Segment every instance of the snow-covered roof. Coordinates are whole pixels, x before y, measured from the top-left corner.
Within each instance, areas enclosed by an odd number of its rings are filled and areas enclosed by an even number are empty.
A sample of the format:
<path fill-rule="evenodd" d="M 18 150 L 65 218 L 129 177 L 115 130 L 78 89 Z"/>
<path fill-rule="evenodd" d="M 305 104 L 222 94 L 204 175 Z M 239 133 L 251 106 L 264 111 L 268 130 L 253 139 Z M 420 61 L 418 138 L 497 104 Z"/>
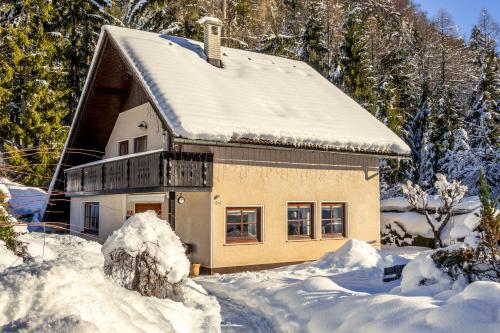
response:
<path fill-rule="evenodd" d="M 396 155 L 407 155 L 410 149 L 401 139 L 353 100 L 304 62 L 241 50 L 222 47 L 222 58 L 223 68 L 217 68 L 207 63 L 202 43 L 184 38 L 105 25 L 104 29 L 128 60 L 176 137 L 188 139 L 224 142 L 244 141 L 317 148 Z"/>

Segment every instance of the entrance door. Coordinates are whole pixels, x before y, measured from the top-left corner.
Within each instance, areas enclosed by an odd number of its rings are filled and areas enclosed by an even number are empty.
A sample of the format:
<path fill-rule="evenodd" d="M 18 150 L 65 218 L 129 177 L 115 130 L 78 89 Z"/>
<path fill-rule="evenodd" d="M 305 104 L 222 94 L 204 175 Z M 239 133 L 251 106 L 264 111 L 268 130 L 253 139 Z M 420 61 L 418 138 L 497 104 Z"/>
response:
<path fill-rule="evenodd" d="M 162 206 L 161 203 L 136 203 L 135 206 L 135 214 L 151 210 L 155 211 L 158 217 L 161 217 L 161 210 Z"/>

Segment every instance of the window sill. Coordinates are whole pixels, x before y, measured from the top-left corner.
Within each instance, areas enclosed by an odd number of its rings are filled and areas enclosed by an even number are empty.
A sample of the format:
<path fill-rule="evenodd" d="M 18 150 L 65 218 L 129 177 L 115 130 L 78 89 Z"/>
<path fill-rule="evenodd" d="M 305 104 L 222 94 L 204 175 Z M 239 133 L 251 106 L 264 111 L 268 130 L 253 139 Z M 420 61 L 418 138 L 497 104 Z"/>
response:
<path fill-rule="evenodd" d="M 321 240 L 344 240 L 348 238 L 340 234 L 337 235 L 323 235 L 321 236 Z"/>
<path fill-rule="evenodd" d="M 295 238 L 287 238 L 286 242 L 304 242 L 311 241 L 315 241 L 319 240 L 317 238 L 305 237 L 297 237 Z"/>
<path fill-rule="evenodd" d="M 262 241 L 249 241 L 247 242 L 226 242 L 222 245 L 225 246 L 230 246 L 247 245 L 259 245 L 265 243 Z"/>

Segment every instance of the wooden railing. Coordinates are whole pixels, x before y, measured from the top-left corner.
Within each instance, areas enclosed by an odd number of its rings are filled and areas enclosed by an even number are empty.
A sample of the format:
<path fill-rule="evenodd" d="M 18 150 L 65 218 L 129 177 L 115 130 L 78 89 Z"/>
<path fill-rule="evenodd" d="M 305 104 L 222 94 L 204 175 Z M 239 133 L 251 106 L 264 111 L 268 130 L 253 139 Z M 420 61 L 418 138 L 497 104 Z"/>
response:
<path fill-rule="evenodd" d="M 116 159 L 108 161 L 104 160 L 88 165 L 84 165 L 65 170 L 65 193 L 70 194 L 96 194 L 115 193 L 140 192 L 151 190 L 168 190 L 173 191 L 177 189 L 185 191 L 208 191 L 212 187 L 213 179 L 213 155 L 209 153 L 191 153 L 162 151 Z"/>

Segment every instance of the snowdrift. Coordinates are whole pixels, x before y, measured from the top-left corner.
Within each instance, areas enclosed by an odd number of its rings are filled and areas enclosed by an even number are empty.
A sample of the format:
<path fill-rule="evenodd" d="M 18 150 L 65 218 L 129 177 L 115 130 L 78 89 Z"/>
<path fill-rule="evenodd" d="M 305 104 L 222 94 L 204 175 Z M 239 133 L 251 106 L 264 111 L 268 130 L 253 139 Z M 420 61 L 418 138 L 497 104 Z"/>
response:
<path fill-rule="evenodd" d="M 411 271 L 419 271 L 404 283 L 410 286 L 410 291 L 402 292 L 397 280 L 385 284 L 381 282 L 381 276 L 374 274 L 381 262 L 401 262 L 402 258 L 384 250 L 378 252 L 369 245 L 354 239 L 334 253 L 328 254 L 316 262 L 297 265 L 259 272 L 250 272 L 221 276 L 202 277 L 197 280 L 211 292 L 243 304 L 272 321 L 276 331 L 294 333 L 304 332 L 317 333 L 366 333 L 410 332 L 433 333 L 466 332 L 497 333 L 500 322 L 500 284 L 492 282 L 475 282 L 464 288 L 449 289 L 449 282 L 428 264 L 426 252 L 417 256 L 414 264 L 407 264 Z M 433 292 L 417 293 L 410 293 L 421 275 L 432 276 L 438 281 L 442 281 L 447 290 L 436 288 Z M 396 253 L 401 254 L 405 248 L 396 248 Z"/>
<path fill-rule="evenodd" d="M 43 190 L 39 188 L 26 186 L 13 182 L 5 178 L 0 177 L 0 192 L 7 196 L 8 206 L 8 212 L 18 219 L 40 221 L 47 199 L 47 193 Z"/>
<path fill-rule="evenodd" d="M 188 279 L 188 301 L 202 306 L 197 307 L 170 300 L 151 297 L 143 297 L 139 293 L 122 288 L 106 277 L 103 272 L 104 261 L 100 244 L 69 235 L 47 235 L 32 233 L 22 235 L 21 240 L 29 242 L 28 251 L 32 259 L 13 267 L 10 259 L 0 254 L 0 266 L 8 267 L 0 270 L 0 331 L 23 332 L 187 332 L 220 332 L 220 308 L 214 297 L 210 297 L 202 287 Z M 0 246 L 0 252 L 7 250 Z"/>
<path fill-rule="evenodd" d="M 347 242 L 340 248 L 336 251 L 327 253 L 312 265 L 322 269 L 337 269 L 350 270 L 368 268 L 384 268 L 384 263 L 378 251 L 374 247 L 363 241 L 355 239 L 352 239 Z"/>

